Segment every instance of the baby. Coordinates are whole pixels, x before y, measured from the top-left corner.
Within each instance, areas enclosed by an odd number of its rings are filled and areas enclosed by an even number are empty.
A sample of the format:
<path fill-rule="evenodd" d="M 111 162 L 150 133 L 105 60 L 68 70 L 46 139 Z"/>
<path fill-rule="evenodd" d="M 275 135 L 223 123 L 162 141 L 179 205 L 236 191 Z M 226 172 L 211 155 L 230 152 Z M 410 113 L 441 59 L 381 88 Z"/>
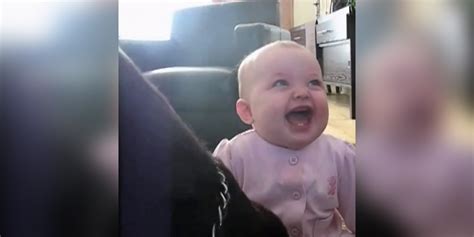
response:
<path fill-rule="evenodd" d="M 237 114 L 244 123 L 251 125 L 253 129 L 237 135 L 231 140 L 223 139 L 213 153 L 230 169 L 244 192 L 254 201 L 260 203 L 278 215 L 285 225 L 290 236 L 345 236 L 355 232 L 355 153 L 352 146 L 331 136 L 322 134 L 328 122 L 328 107 L 325 89 L 319 64 L 312 53 L 296 43 L 289 41 L 279 41 L 267 45 L 255 51 L 243 60 L 238 70 L 239 90 L 239 98 L 236 104 Z M 341 216 L 344 220 L 347 228 L 343 228 Z"/>

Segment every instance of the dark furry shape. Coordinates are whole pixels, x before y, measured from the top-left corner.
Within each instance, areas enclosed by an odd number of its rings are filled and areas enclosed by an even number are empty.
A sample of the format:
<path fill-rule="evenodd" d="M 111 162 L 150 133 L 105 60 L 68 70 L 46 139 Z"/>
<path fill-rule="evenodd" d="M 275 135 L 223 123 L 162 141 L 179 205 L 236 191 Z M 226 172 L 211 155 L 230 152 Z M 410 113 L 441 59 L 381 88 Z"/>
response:
<path fill-rule="evenodd" d="M 356 222 L 357 228 L 357 232 L 358 236 L 372 236 L 395 237 L 403 237 L 410 236 L 407 231 L 401 223 L 389 212 L 380 206 L 376 202 L 366 195 L 367 191 L 364 191 L 364 185 L 361 183 L 357 183 L 357 200 L 356 204 L 357 218 Z"/>
<path fill-rule="evenodd" d="M 218 165 L 226 176 L 231 198 L 222 227 L 217 230 L 217 237 L 285 237 L 287 233 L 282 223 L 274 214 L 257 204 L 253 204 L 242 191 L 229 170 L 221 163 L 216 161 L 182 121 L 159 91 L 155 90 L 142 78 L 130 60 L 120 51 L 119 64 L 119 83 L 120 175 L 120 184 L 121 232 L 122 236 L 136 236 L 210 237 L 213 224 L 218 220 L 217 208 L 220 198 L 219 193 L 222 188 L 217 170 Z"/>

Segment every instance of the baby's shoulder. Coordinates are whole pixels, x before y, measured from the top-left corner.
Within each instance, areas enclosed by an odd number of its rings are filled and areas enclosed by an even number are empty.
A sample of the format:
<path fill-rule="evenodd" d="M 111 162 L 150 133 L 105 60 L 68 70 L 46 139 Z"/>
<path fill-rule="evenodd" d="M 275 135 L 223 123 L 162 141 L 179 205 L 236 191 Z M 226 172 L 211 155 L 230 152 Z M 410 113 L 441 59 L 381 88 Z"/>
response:
<path fill-rule="evenodd" d="M 243 132 L 234 136 L 233 138 L 228 141 L 229 145 L 234 146 L 242 147 L 250 145 L 253 143 L 255 143 L 257 138 L 257 134 L 254 129 L 250 129 Z"/>
<path fill-rule="evenodd" d="M 354 163 L 356 155 L 355 154 L 355 150 L 353 145 L 347 142 L 330 135 L 323 134 L 316 140 L 310 152 L 313 152 L 314 154 L 318 154 L 318 157 L 323 157 L 332 163 L 336 164 L 338 167 L 343 166 Z"/>
<path fill-rule="evenodd" d="M 330 135 L 324 134 L 318 138 L 318 147 L 316 148 L 318 152 L 323 152 L 322 155 L 331 161 L 331 163 L 335 164 L 338 170 L 342 169 L 347 171 L 347 169 L 351 170 L 355 169 L 356 156 L 355 153 L 354 145 Z"/>
<path fill-rule="evenodd" d="M 226 139 L 221 140 L 221 142 L 217 145 L 216 150 L 226 149 L 233 153 L 240 151 L 245 151 L 243 150 L 250 149 L 255 144 L 257 137 L 256 132 L 252 129 L 250 129 L 234 136 L 230 140 Z"/>
<path fill-rule="evenodd" d="M 319 146 L 320 148 L 322 147 L 325 149 L 327 149 L 332 152 L 341 152 L 354 151 L 354 145 L 346 141 L 340 139 L 328 134 L 322 134 L 316 141 L 315 145 Z"/>

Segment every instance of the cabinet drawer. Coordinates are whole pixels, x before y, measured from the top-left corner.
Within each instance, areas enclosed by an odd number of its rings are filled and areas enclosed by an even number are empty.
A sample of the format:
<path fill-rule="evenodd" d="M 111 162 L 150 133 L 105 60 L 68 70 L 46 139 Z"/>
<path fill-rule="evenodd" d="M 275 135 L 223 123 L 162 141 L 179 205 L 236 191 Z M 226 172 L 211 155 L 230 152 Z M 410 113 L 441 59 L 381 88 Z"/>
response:
<path fill-rule="evenodd" d="M 306 42 L 305 30 L 304 26 L 299 26 L 301 27 L 296 27 L 292 29 L 291 28 L 290 34 L 291 32 L 291 40 L 296 42 L 304 46 L 305 46 Z"/>

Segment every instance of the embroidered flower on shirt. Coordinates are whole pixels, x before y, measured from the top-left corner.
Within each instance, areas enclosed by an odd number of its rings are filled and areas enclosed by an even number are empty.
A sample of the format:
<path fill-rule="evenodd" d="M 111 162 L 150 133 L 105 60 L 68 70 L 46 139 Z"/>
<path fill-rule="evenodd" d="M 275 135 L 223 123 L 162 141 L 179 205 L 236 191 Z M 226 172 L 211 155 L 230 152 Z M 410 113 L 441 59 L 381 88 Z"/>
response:
<path fill-rule="evenodd" d="M 336 176 L 333 176 L 329 177 L 327 181 L 328 181 L 328 195 L 333 196 L 336 194 L 337 185 L 337 181 Z"/>

